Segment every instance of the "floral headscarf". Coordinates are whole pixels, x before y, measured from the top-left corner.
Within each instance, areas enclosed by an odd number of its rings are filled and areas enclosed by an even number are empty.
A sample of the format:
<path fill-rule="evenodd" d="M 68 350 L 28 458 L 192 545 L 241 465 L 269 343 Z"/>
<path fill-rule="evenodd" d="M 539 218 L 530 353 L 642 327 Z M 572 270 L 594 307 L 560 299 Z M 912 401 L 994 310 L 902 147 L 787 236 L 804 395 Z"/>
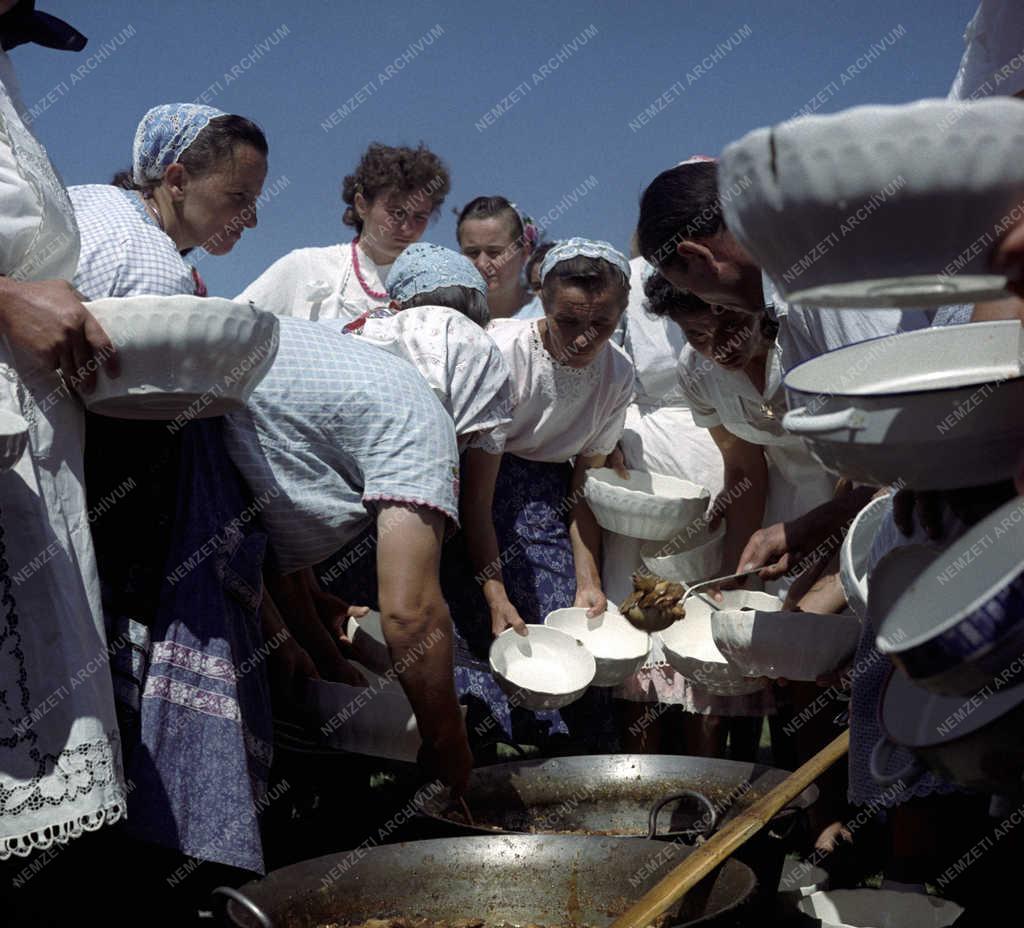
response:
<path fill-rule="evenodd" d="M 138 125 L 133 146 L 133 178 L 138 185 L 161 179 L 167 167 L 176 162 L 211 120 L 227 114 L 213 107 L 187 103 L 175 103 L 156 106 L 149 110 Z"/>
<path fill-rule="evenodd" d="M 483 278 L 469 259 L 453 250 L 429 243 L 420 242 L 408 246 L 396 259 L 386 278 L 386 288 L 390 297 L 399 303 L 403 303 L 422 293 L 427 293 L 443 287 L 460 286 L 474 289 L 487 296 L 487 286 Z"/>
<path fill-rule="evenodd" d="M 542 283 L 550 271 L 559 263 L 579 256 L 603 259 L 619 269 L 628 281 L 630 274 L 629 262 L 622 253 L 606 242 L 581 238 L 572 238 L 567 240 L 558 242 L 545 256 L 540 273 Z"/>

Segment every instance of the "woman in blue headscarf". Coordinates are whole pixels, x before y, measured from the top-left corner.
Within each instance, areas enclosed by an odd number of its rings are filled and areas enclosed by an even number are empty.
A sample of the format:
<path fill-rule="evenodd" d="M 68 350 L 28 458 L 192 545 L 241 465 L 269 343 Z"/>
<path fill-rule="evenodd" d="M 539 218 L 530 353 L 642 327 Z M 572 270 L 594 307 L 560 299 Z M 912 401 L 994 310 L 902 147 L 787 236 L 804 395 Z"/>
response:
<path fill-rule="evenodd" d="M 251 495 L 226 455 L 220 419 L 197 420 L 172 433 L 166 422 L 117 420 L 91 414 L 87 419 L 86 473 L 108 634 L 116 646 L 110 658 L 127 775 L 133 784 L 126 831 L 135 839 L 173 849 L 199 859 L 262 873 L 264 865 L 256 812 L 267 790 L 272 740 L 265 646 L 260 626 L 261 574 L 265 542 Z M 150 295 L 206 295 L 200 277 L 183 257 L 198 246 L 214 256 L 228 253 L 245 229 L 256 225 L 256 204 L 267 171 L 267 142 L 260 128 L 247 119 L 194 104 L 164 104 L 147 111 L 135 134 L 132 169 L 115 177 L 115 185 L 88 185 L 69 188 L 83 240 L 74 286 L 89 299 Z"/>
<path fill-rule="evenodd" d="M 82 246 L 75 284 L 88 299 L 113 296 L 193 294 L 206 295 L 198 273 L 183 257 L 197 247 L 215 256 L 229 253 L 246 228 L 256 227 L 256 203 L 266 175 L 268 146 L 261 128 L 242 116 L 226 114 L 211 107 L 184 103 L 160 105 L 149 110 L 138 125 L 134 142 L 132 168 L 116 175 L 112 185 L 75 185 L 68 189 L 82 233 Z"/>

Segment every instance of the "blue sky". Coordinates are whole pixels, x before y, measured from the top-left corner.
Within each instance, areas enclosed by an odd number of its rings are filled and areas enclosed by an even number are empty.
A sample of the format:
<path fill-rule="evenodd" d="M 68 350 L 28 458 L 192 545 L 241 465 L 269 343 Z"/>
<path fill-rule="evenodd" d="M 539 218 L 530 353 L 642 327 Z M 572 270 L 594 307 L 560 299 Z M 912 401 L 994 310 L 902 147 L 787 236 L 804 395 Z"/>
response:
<path fill-rule="evenodd" d="M 823 114 L 855 105 L 946 95 L 962 51 L 963 30 L 977 0 L 674 0 L 582 3 L 523 0 L 513 3 L 357 2 L 233 0 L 168 2 L 38 0 L 37 7 L 66 18 L 91 39 L 79 55 L 23 46 L 12 53 L 35 129 L 68 184 L 107 182 L 116 169 L 128 165 L 135 126 L 146 109 L 158 103 L 200 99 L 260 122 L 271 141 L 269 192 L 259 223 L 227 257 L 203 257 L 199 265 L 212 294 L 233 296 L 279 256 L 296 247 L 327 244 L 351 238 L 341 221 L 340 183 L 371 139 L 399 145 L 424 141 L 446 159 L 452 174 L 452 194 L 425 239 L 454 246 L 453 208 L 481 194 L 504 194 L 536 217 L 548 215 L 547 236 L 593 235 L 627 248 L 641 190 L 656 173 L 693 153 L 714 154 L 748 130 L 788 118 L 803 107 Z"/>

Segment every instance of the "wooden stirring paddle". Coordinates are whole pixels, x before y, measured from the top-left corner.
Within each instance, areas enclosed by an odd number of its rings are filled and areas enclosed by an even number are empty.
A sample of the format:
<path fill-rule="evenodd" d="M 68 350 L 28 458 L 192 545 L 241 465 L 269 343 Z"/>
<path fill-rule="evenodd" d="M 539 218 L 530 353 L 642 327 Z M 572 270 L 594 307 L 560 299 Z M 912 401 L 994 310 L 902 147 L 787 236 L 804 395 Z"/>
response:
<path fill-rule="evenodd" d="M 849 748 L 849 729 L 833 741 L 696 849 L 612 923 L 611 928 L 645 928 L 666 911 L 734 851 L 766 825 L 776 813 L 796 797 L 819 776 L 846 754 Z"/>

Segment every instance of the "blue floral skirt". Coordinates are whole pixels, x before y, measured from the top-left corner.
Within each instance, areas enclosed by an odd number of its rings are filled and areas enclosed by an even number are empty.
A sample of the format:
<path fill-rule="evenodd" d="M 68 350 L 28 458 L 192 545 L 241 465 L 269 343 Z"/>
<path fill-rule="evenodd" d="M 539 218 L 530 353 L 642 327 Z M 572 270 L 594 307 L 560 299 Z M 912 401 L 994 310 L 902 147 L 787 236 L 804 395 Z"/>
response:
<path fill-rule="evenodd" d="M 160 430 L 140 428 L 133 422 L 98 427 L 94 434 L 132 444 L 138 453 L 128 456 L 129 468 L 164 451 L 161 466 L 137 469 L 138 495 L 104 514 L 115 518 L 99 533 L 105 542 L 98 546 L 113 673 L 129 789 L 128 835 L 201 859 L 261 873 L 265 869 L 258 817 L 265 802 L 272 754 L 272 725 L 266 663 L 280 642 L 263 642 L 258 615 L 266 537 L 259 523 L 259 501 L 252 498 L 227 455 L 218 418 L 190 423 L 169 443 L 165 423 L 141 423 Z"/>
<path fill-rule="evenodd" d="M 461 701 L 468 706 L 467 722 L 471 740 L 508 740 L 514 744 L 538 746 L 542 752 L 574 750 L 590 752 L 614 750 L 615 738 L 610 689 L 591 689 L 577 702 L 561 710 L 536 712 L 511 706 L 490 672 L 487 657 L 491 640 L 490 615 L 460 535 L 447 544 L 442 564 L 442 580 L 460 639 L 456 649 L 455 682 Z M 567 464 L 533 462 L 505 453 L 497 476 L 492 513 L 501 559 L 502 576 L 509 599 L 527 624 L 541 624 L 551 611 L 573 606 L 576 593 L 574 558 L 568 530 L 571 467 Z"/>
<path fill-rule="evenodd" d="M 543 752 L 578 750 L 591 752 L 614 750 L 615 734 L 609 689 L 592 689 L 578 702 L 560 711 L 535 712 L 511 706 L 489 670 L 488 655 L 491 642 L 490 614 L 475 575 L 461 531 L 447 541 L 442 552 L 441 583 L 455 626 L 455 683 L 460 702 L 467 707 L 467 727 L 471 744 L 475 747 L 495 742 L 536 746 Z M 576 592 L 574 560 L 567 526 L 571 469 L 569 465 L 533 462 L 505 453 L 496 483 L 492 513 L 502 559 L 502 575 L 510 600 L 526 622 L 539 625 L 552 610 L 573 606 Z M 375 557 L 354 557 L 355 552 L 372 548 L 373 529 L 369 529 L 315 569 L 321 585 L 350 603 L 378 608 Z"/>

